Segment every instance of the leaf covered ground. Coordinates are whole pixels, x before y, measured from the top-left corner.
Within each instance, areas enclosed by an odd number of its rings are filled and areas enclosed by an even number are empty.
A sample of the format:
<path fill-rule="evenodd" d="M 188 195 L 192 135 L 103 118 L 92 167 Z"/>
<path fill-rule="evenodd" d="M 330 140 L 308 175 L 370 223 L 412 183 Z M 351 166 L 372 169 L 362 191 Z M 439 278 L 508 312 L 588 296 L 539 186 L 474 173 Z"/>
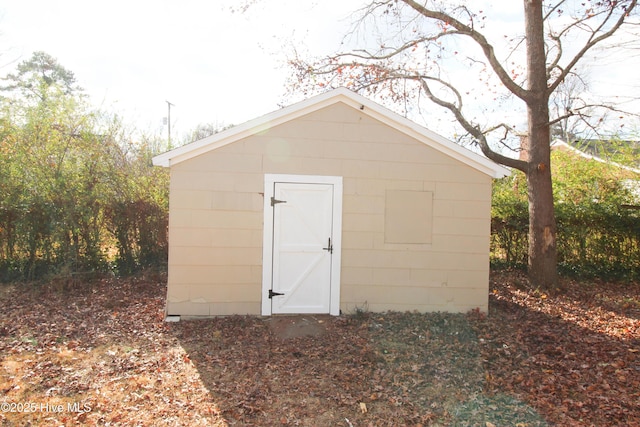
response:
<path fill-rule="evenodd" d="M 358 313 L 338 317 L 306 316 L 313 323 L 312 334 L 283 334 L 277 319 L 240 316 L 173 323 L 163 322 L 166 277 L 150 274 L 133 278 L 36 285 L 6 285 L 0 288 L 0 425 L 195 426 L 322 426 L 548 426 L 640 426 L 640 284 L 564 281 L 565 290 L 555 296 L 529 289 L 525 278 L 518 273 L 493 273 L 489 315 L 473 312 L 466 315 L 399 313 Z"/>

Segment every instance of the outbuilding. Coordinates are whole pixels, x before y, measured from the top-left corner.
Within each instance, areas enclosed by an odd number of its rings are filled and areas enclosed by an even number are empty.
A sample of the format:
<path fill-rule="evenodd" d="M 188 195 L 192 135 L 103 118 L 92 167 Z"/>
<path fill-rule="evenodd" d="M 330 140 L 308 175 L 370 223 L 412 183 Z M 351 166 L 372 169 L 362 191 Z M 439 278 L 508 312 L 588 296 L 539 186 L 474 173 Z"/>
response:
<path fill-rule="evenodd" d="M 314 313 L 337 314 L 358 311 L 435 311 L 464 312 L 476 308 L 487 312 L 488 302 L 490 219 L 492 179 L 509 175 L 509 170 L 345 88 L 338 88 L 154 157 L 153 164 L 170 168 L 169 251 L 166 315 L 188 317 L 245 314 L 262 315 Z"/>

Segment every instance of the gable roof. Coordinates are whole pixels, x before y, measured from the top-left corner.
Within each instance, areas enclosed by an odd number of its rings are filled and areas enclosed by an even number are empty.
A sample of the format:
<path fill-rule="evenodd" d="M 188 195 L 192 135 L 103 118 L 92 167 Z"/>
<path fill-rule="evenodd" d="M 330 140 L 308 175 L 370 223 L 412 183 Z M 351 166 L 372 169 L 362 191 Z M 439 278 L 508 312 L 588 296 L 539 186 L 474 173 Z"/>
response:
<path fill-rule="evenodd" d="M 565 140 L 566 143 L 575 148 L 587 154 L 597 157 L 605 159 L 614 155 L 619 151 L 621 145 L 625 146 L 629 150 L 629 154 L 633 154 L 635 157 L 640 158 L 640 141 L 629 139 L 625 140 L 614 137 L 609 138 L 605 137 L 592 139 L 587 138 L 583 139 L 575 138 L 571 140 Z"/>
<path fill-rule="evenodd" d="M 510 175 L 510 171 L 506 168 L 449 140 L 374 102 L 348 89 L 341 87 L 321 94 L 249 121 L 221 132 L 153 157 L 153 165 L 169 167 L 210 151 L 214 150 L 283 123 L 287 122 L 337 103 L 342 103 L 359 110 L 371 117 L 469 166 L 494 178 L 499 178 Z"/>
<path fill-rule="evenodd" d="M 554 139 L 551 143 L 551 149 L 559 149 L 571 152 L 583 158 L 611 165 L 621 169 L 627 170 L 636 173 L 640 173 L 640 169 L 635 168 L 604 159 L 600 157 L 587 153 L 560 139 Z"/>

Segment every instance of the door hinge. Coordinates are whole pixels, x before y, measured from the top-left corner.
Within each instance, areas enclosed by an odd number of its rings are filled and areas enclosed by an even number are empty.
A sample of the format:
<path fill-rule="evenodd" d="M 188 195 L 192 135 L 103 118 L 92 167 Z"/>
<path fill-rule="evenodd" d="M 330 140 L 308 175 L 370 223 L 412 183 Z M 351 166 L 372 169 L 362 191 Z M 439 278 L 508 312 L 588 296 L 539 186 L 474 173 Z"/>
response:
<path fill-rule="evenodd" d="M 281 296 L 285 294 L 283 293 L 274 292 L 272 289 L 269 289 L 268 298 L 271 299 L 275 296 Z"/>
<path fill-rule="evenodd" d="M 325 249 L 324 247 L 323 250 L 327 250 L 331 255 L 333 251 L 332 241 L 331 243 L 331 237 L 329 237 L 328 240 L 328 245 Z"/>
<path fill-rule="evenodd" d="M 277 204 L 281 203 L 285 203 L 287 202 L 283 200 L 279 200 L 275 199 L 276 198 L 272 196 L 270 199 L 271 201 L 271 205 L 272 207 L 276 205 Z"/>

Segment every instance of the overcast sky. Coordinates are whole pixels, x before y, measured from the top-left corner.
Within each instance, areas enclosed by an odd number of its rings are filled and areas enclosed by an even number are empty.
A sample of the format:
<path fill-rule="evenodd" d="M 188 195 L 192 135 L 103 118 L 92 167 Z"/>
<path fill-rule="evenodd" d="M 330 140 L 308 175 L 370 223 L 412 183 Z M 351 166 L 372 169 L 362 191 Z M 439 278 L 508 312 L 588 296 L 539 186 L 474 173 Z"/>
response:
<path fill-rule="evenodd" d="M 355 0 L 326 0 L 310 2 L 284 0 L 264 2 L 253 7 L 246 13 L 231 13 L 228 7 L 240 1 L 162 0 L 114 0 L 106 2 L 79 0 L 4 0 L 0 5 L 0 76 L 12 71 L 16 64 L 30 58 L 33 51 L 44 51 L 58 59 L 59 63 L 74 73 L 78 82 L 91 96 L 93 104 L 120 112 L 140 129 L 162 130 L 163 117 L 167 115 L 167 100 L 176 105 L 171 109 L 172 133 L 188 132 L 200 123 L 237 124 L 275 110 L 282 99 L 286 75 L 283 63 L 288 44 L 302 41 L 312 50 L 335 51 L 350 21 L 347 16 L 362 2 Z"/>
<path fill-rule="evenodd" d="M 237 124 L 273 111 L 282 103 L 288 69 L 283 64 L 293 45 L 316 56 L 337 51 L 344 35 L 352 23 L 351 13 L 367 1 L 359 0 L 261 0 L 246 13 L 231 13 L 229 6 L 240 4 L 240 0 L 203 1 L 199 0 L 114 0 L 107 2 L 80 0 L 3 0 L 0 4 L 0 76 L 12 71 L 17 63 L 29 59 L 34 51 L 43 51 L 57 58 L 60 64 L 74 72 L 78 82 L 89 94 L 94 105 L 118 112 L 131 124 L 142 131 L 167 132 L 162 120 L 167 114 L 167 100 L 172 103 L 172 134 L 177 137 L 194 129 L 199 123 Z M 636 74 L 639 58 L 632 63 L 601 54 L 601 58 L 592 64 L 591 79 L 605 90 L 613 88 L 625 95 L 640 98 Z M 522 2 L 511 0 L 474 0 L 474 6 L 487 2 L 485 9 L 490 16 L 498 14 L 502 24 L 486 29 L 490 31 L 504 32 L 510 19 L 521 20 Z M 451 138 L 442 128 L 431 129 Z"/>

